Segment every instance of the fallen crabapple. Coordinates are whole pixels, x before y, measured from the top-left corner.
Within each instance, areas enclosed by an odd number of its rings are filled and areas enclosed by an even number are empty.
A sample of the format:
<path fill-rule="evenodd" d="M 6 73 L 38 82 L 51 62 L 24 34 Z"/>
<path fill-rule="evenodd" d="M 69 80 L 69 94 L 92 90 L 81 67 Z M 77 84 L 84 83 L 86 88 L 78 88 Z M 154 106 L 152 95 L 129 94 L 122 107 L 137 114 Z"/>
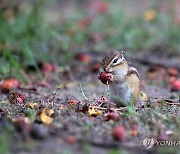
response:
<path fill-rule="evenodd" d="M 176 91 L 180 90 L 180 79 L 178 79 L 175 77 L 171 77 L 169 80 L 170 86 L 172 90 L 178 90 Z"/>
<path fill-rule="evenodd" d="M 105 72 L 101 72 L 99 76 L 99 78 L 103 84 L 104 84 L 108 85 L 112 78 L 111 74 L 107 73 L 109 72 L 103 71 Z"/>
<path fill-rule="evenodd" d="M 74 136 L 68 135 L 68 137 L 67 135 L 65 139 L 67 143 L 72 144 L 76 142 L 76 138 Z"/>
<path fill-rule="evenodd" d="M 18 88 L 19 86 L 19 81 L 17 79 L 13 78 L 9 78 L 9 79 L 4 80 L 0 83 L 0 87 L 2 91 L 8 91 L 12 89 Z"/>
<path fill-rule="evenodd" d="M 113 128 L 112 133 L 113 138 L 119 141 L 127 139 L 126 138 L 126 131 L 124 127 L 122 126 L 117 126 Z"/>
<path fill-rule="evenodd" d="M 83 62 L 87 62 L 86 63 L 91 61 L 91 56 L 85 53 L 82 53 L 78 54 L 75 56 L 76 60 Z"/>
<path fill-rule="evenodd" d="M 43 65 L 42 63 L 42 68 L 41 69 L 43 73 L 51 72 L 55 72 L 55 68 L 54 64 L 50 63 L 44 63 Z"/>
<path fill-rule="evenodd" d="M 116 112 L 112 112 L 108 113 L 105 117 L 105 121 L 113 120 L 114 121 L 119 121 L 120 119 L 120 117 L 118 113 Z"/>

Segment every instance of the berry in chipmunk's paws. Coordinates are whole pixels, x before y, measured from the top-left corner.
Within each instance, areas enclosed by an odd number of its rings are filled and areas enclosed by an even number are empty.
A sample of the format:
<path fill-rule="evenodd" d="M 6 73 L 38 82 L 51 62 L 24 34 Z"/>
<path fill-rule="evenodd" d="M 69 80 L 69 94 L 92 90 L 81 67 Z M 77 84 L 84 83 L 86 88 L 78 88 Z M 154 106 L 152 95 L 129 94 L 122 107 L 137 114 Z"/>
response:
<path fill-rule="evenodd" d="M 103 71 L 105 72 L 101 72 L 99 76 L 99 78 L 103 84 L 104 84 L 108 85 L 112 78 L 112 75 L 107 72 Z"/>

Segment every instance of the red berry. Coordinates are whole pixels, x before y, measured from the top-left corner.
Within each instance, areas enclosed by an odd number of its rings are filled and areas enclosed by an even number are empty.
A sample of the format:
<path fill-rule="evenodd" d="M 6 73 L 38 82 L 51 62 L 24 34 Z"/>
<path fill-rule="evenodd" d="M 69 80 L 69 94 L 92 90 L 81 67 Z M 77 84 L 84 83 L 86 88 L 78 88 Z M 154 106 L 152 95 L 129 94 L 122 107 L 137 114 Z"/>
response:
<path fill-rule="evenodd" d="M 111 79 L 111 75 L 108 73 L 104 71 L 105 72 L 101 72 L 99 78 L 103 84 L 107 84 L 105 85 L 109 84 L 109 83 Z"/>
<path fill-rule="evenodd" d="M 112 112 L 108 113 L 108 114 L 105 118 L 106 121 L 112 120 L 117 121 L 121 120 L 120 119 L 120 117 L 118 113 L 116 112 Z"/>
<path fill-rule="evenodd" d="M 4 91 L 8 91 L 12 89 L 18 88 L 19 84 L 19 81 L 17 79 L 13 78 L 8 78 L 10 79 L 7 79 L 1 82 L 3 83 L 0 84 L 0 88 Z"/>
<path fill-rule="evenodd" d="M 112 132 L 113 138 L 119 141 L 127 139 L 126 138 L 126 131 L 124 127 L 120 126 L 117 126 L 113 128 Z"/>
<path fill-rule="evenodd" d="M 76 58 L 78 61 L 87 62 L 91 61 L 91 56 L 87 54 L 83 53 L 85 54 L 80 54 L 76 55 Z"/>
<path fill-rule="evenodd" d="M 106 13 L 108 10 L 108 6 L 106 2 L 102 1 L 97 1 L 99 2 L 94 2 L 92 3 L 92 7 L 96 12 L 101 13 Z"/>
<path fill-rule="evenodd" d="M 171 89 L 176 90 L 180 90 L 180 80 L 176 79 L 175 81 L 174 79 L 171 83 Z"/>
<path fill-rule="evenodd" d="M 73 136 L 70 135 L 65 138 L 66 142 L 70 143 L 71 144 L 75 143 L 76 142 L 76 138 Z"/>
<path fill-rule="evenodd" d="M 51 63 L 46 63 L 42 65 L 42 70 L 44 73 L 49 72 L 54 72 L 55 70 L 55 66 Z"/>

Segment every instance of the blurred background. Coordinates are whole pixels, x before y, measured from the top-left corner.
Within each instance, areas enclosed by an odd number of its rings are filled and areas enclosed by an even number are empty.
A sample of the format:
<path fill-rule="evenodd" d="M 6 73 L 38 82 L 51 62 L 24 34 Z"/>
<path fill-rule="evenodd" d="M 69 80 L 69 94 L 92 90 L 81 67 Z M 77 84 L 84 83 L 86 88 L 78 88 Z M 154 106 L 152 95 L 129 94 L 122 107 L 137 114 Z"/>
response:
<path fill-rule="evenodd" d="M 33 69 L 38 72 L 39 65 L 44 62 L 50 62 L 65 68 L 70 67 L 74 60 L 74 56 L 78 53 L 101 53 L 111 48 L 127 50 L 130 55 L 135 56 L 141 52 L 158 52 L 160 56 L 163 55 L 175 56 L 180 55 L 180 0 L 150 0 L 110 0 L 72 0 L 68 1 L 62 0 L 53 0 L 49 1 L 45 0 L 1 0 L 0 3 L 0 80 L 10 76 L 16 77 L 22 80 L 26 80 L 26 75 L 25 74 L 29 69 Z"/>

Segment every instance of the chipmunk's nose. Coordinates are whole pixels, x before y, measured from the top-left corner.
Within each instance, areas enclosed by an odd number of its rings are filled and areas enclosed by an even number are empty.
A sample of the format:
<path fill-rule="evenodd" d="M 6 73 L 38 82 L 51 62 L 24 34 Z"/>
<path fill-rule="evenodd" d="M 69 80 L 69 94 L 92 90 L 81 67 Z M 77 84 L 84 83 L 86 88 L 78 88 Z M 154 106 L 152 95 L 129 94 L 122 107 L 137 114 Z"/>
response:
<path fill-rule="evenodd" d="M 110 67 L 106 67 L 105 66 L 104 71 L 108 72 L 110 69 Z"/>

